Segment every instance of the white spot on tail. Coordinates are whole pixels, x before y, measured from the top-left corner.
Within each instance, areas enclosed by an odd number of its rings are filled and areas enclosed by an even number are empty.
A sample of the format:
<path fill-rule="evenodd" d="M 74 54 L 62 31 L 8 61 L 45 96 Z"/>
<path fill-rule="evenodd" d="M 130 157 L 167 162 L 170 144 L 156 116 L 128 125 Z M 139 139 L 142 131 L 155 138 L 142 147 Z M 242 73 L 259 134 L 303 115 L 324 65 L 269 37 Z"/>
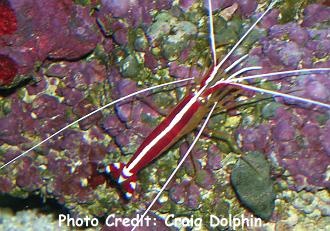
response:
<path fill-rule="evenodd" d="M 114 163 L 113 165 L 116 169 L 120 169 L 120 163 Z"/>
<path fill-rule="evenodd" d="M 132 193 L 126 192 L 125 195 L 127 199 L 130 199 L 132 197 Z"/>
<path fill-rule="evenodd" d="M 135 190 L 136 186 L 136 182 L 130 182 L 130 185 L 131 189 Z"/>
<path fill-rule="evenodd" d="M 128 178 L 124 178 L 121 174 L 118 180 L 119 185 L 120 184 L 126 180 Z"/>
<path fill-rule="evenodd" d="M 105 169 L 106 173 L 110 173 L 111 171 L 110 166 L 107 166 Z"/>

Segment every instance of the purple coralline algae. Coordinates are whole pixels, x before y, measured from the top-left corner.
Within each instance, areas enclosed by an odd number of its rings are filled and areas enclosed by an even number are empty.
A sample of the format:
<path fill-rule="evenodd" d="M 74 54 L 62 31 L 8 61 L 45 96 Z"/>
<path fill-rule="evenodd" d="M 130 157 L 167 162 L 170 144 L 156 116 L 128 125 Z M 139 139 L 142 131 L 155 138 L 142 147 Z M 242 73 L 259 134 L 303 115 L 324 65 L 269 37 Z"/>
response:
<path fill-rule="evenodd" d="M 17 30 L 7 35 L 1 37 L 1 41 L 2 45 L 0 51 L 0 57 L 4 57 L 14 63 L 17 70 L 16 76 L 30 76 L 34 74 L 38 66 L 47 59 L 70 60 L 75 60 L 91 52 L 100 40 L 100 34 L 94 22 L 94 18 L 89 15 L 89 9 L 74 5 L 72 1 L 22 1 L 10 0 L 9 4 L 16 16 L 17 20 Z"/>
<path fill-rule="evenodd" d="M 4 55 L 0 55 L 0 67 L 1 71 L 0 82 L 0 86 L 3 86 L 12 83 L 17 73 L 17 66 L 15 62 L 10 58 L 9 57 Z"/>
<path fill-rule="evenodd" d="M 277 102 L 284 102 L 283 106 L 276 105 L 269 121 L 254 128 L 238 128 L 237 135 L 241 141 L 241 146 L 244 151 L 261 151 L 285 170 L 293 177 L 294 181 L 289 184 L 291 188 L 297 190 L 316 190 L 330 187 L 328 177 L 328 170 L 330 161 L 328 140 L 326 136 L 329 129 L 329 119 L 322 107 L 300 102 L 290 99 L 277 98 Z M 328 8 L 315 4 L 307 7 L 304 12 L 305 17 L 301 25 L 294 23 L 289 23 L 281 25 L 273 25 L 269 30 L 269 37 L 262 39 L 259 47 L 250 52 L 269 73 L 272 69 L 277 71 L 295 69 L 300 65 L 304 68 L 321 67 L 328 67 L 330 62 L 325 59 L 330 51 L 327 45 L 330 41 L 328 37 L 329 29 L 321 27 L 320 22 L 329 20 Z M 294 95 L 326 103 L 330 103 L 330 96 L 327 90 L 330 85 L 329 74 L 325 73 L 300 75 L 295 82 L 289 77 L 273 81 L 281 85 L 282 92 L 290 92 Z M 311 12 L 319 9 L 320 18 L 313 20 Z M 265 112 L 270 108 L 277 103 L 270 103 L 264 108 Z M 291 41 L 284 40 L 286 38 Z"/>
<path fill-rule="evenodd" d="M 17 28 L 17 20 L 14 12 L 10 6 L 9 5 L 9 4 L 4 1 L 3 0 L 0 4 L 0 27 L 0 36 L 8 34 L 12 34 Z"/>
<path fill-rule="evenodd" d="M 324 22 L 329 20 L 330 11 L 329 7 L 325 7 L 324 5 L 318 4 L 312 4 L 308 6 L 307 6 L 304 11 L 304 21 L 302 22 L 302 26 L 304 27 L 308 27 L 313 26 L 319 23 Z"/>
<path fill-rule="evenodd" d="M 114 100 L 145 87 L 191 76 L 200 78 L 211 64 L 206 9 L 201 1 L 142 0 L 52 1 L 9 0 L 8 5 L 17 18 L 17 28 L 4 35 L 0 35 L 0 66 L 9 67 L 0 78 L 0 85 L 13 82 L 12 78 L 33 76 L 34 81 L 1 96 L 0 107 L 0 158 L 2 165 L 67 125 L 98 108 Z M 45 197 L 55 198 L 77 217 L 86 215 L 102 217 L 114 212 L 120 216 L 133 216 L 139 211 L 143 211 L 157 193 L 192 141 L 194 132 L 188 135 L 185 142 L 178 142 L 164 155 L 140 172 L 136 192 L 130 202 L 126 203 L 101 173 L 102 167 L 115 162 L 127 162 L 143 140 L 189 90 L 190 86 L 179 85 L 138 95 L 97 113 L 62 132 L 17 161 L 1 170 L 0 191 L 19 197 L 25 197 L 36 192 Z M 299 103 L 291 100 L 276 98 L 276 102 L 270 102 L 269 106 L 259 110 L 266 115 L 268 123 L 263 123 L 257 126 L 248 126 L 254 111 L 246 114 L 240 109 L 231 110 L 227 114 L 219 110 L 180 171 L 157 203 L 157 222 L 163 224 L 159 217 L 167 213 L 190 214 L 206 218 L 212 211 L 218 215 L 227 215 L 229 210 L 239 214 L 245 210 L 238 203 L 230 183 L 230 172 L 238 157 L 234 133 L 241 139 L 242 151 L 260 151 L 290 173 L 295 181 L 289 184 L 294 190 L 327 188 L 326 173 L 330 154 L 329 137 L 330 125 L 323 108 Z M 250 62 L 263 66 L 263 72 L 304 67 L 327 67 L 329 62 L 324 60 L 329 48 L 327 33 L 322 24 L 312 23 L 302 26 L 295 23 L 280 25 L 277 21 L 279 10 L 273 10 L 261 26 L 262 33 L 270 26 L 268 37 L 265 32 L 257 45 L 250 52 Z M 256 17 L 257 1 L 225 1 L 214 5 L 215 21 L 226 33 L 226 41 L 218 40 L 216 45 L 223 54 L 234 42 L 248 24 L 247 17 Z M 330 87 L 328 74 L 300 75 L 292 89 L 291 78 L 274 79 L 270 87 L 281 85 L 283 91 L 298 95 L 304 95 L 327 103 L 330 96 L 326 90 Z M 225 21 L 216 12 L 237 3 L 237 11 L 230 13 L 234 21 Z M 250 49 L 249 45 L 243 45 L 234 58 L 241 56 L 241 51 Z M 314 5 L 304 13 L 311 18 Z M 243 95 L 255 95 L 250 92 Z M 222 33 L 215 31 L 221 37 Z"/>
<path fill-rule="evenodd" d="M 94 16 L 100 19 L 102 15 L 110 15 L 113 9 L 104 3 L 97 15 L 91 15 L 92 8 L 76 5 L 71 1 L 50 1 L 37 3 L 29 1 L 8 1 L 17 18 L 17 30 L 10 31 L 6 29 L 7 35 L 0 38 L 3 45 L 0 50 L 1 66 L 12 68 L 0 82 L 5 84 L 16 74 L 12 71 L 17 69 L 17 76 L 33 75 L 37 81 L 4 97 L 1 106 L 0 128 L 1 162 L 5 163 L 65 126 L 110 101 L 137 90 L 136 82 L 122 78 L 117 65 L 110 67 L 105 62 L 115 56 L 107 56 L 106 52 L 118 52 L 118 47 L 128 45 L 128 30 L 127 23 L 138 25 L 142 20 L 141 16 L 151 18 L 150 10 L 144 11 L 145 7 L 156 9 L 167 9 L 172 5 L 171 1 L 158 1 L 155 5 L 143 2 L 138 6 L 140 10 L 126 15 L 128 20 L 124 23 L 109 22 L 116 31 L 111 38 L 102 37 L 101 28 Z M 118 196 L 115 190 L 109 194 L 95 190 L 100 185 L 104 185 L 105 178 L 98 172 L 97 168 L 119 157 L 121 153 L 131 154 L 142 141 L 145 136 L 150 133 L 159 116 L 159 111 L 164 113 L 165 109 L 158 109 L 151 96 L 145 95 L 129 102 L 124 102 L 103 113 L 99 112 L 73 126 L 30 153 L 19 161 L 2 171 L 8 173 L 9 178 L 0 177 L 1 191 L 23 197 L 38 190 L 45 189 L 44 193 L 56 198 L 59 202 L 65 204 L 76 215 L 88 213 L 103 217 L 116 200 L 111 199 L 113 195 Z M 80 205 L 89 204 L 97 197 L 101 197 L 105 201 L 110 201 L 109 205 L 103 202 L 89 209 Z M 144 50 L 143 45 L 136 44 L 137 50 Z M 127 6 L 132 7 L 130 1 Z M 154 119 L 153 123 L 147 122 Z M 110 156 L 105 155 L 112 152 Z"/>
<path fill-rule="evenodd" d="M 102 7 L 99 12 L 100 19 L 104 19 L 109 17 L 109 14 L 113 15 L 113 17 L 117 18 L 121 18 L 125 19 L 128 24 L 136 27 L 141 24 L 149 24 L 152 22 L 152 18 L 151 11 L 154 10 L 162 10 L 169 9 L 172 5 L 172 0 L 158 0 L 160 1 L 144 0 L 133 1 L 131 0 L 101 0 Z"/>
<path fill-rule="evenodd" d="M 233 6 L 233 4 L 237 4 L 238 6 L 237 12 L 245 17 L 247 17 L 251 16 L 254 12 L 258 5 L 257 1 L 253 0 L 237 0 L 239 1 L 232 0 L 228 0 L 222 1 L 212 0 L 211 2 L 213 11 L 221 9 L 225 9 L 225 8 Z M 206 10 L 208 7 L 208 0 L 204 0 Z"/>
<path fill-rule="evenodd" d="M 179 184 L 176 184 L 171 187 L 170 196 L 173 201 L 179 204 L 183 204 L 192 209 L 197 209 L 199 206 L 201 199 L 200 194 L 199 187 L 192 182 L 184 181 Z"/>
<path fill-rule="evenodd" d="M 5 37 L 13 33 L 17 30 L 17 20 L 15 14 L 13 10 L 9 5 L 8 3 L 4 2 L 0 2 L 0 40 L 0 46 L 4 46 L 6 45 L 6 41 L 2 39 L 1 38 Z M 0 87 L 7 85 L 12 83 L 17 73 L 17 66 L 15 62 L 9 57 L 5 55 L 0 55 L 0 68 L 1 72 L 0 77 Z"/>

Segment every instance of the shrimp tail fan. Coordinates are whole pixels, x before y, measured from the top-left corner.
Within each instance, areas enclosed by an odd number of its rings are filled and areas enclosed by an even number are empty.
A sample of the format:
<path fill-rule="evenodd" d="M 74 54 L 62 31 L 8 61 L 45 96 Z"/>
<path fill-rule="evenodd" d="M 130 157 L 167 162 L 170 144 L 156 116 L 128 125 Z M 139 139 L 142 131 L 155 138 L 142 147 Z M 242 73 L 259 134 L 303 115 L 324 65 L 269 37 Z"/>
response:
<path fill-rule="evenodd" d="M 110 177 L 112 181 L 114 181 L 119 187 L 125 198 L 125 199 L 130 200 L 134 193 L 136 187 L 136 183 L 137 179 L 136 175 L 133 175 L 129 177 L 126 177 L 123 172 L 125 165 L 124 163 L 114 163 L 109 165 L 105 168 L 104 173 Z"/>

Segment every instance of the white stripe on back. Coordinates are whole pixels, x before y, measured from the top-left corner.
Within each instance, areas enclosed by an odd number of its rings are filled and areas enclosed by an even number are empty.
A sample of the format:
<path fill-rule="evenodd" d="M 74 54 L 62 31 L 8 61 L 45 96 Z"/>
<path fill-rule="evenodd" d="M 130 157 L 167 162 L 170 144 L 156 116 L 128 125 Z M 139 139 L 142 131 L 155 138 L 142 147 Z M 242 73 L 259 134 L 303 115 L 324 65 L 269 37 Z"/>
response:
<path fill-rule="evenodd" d="M 127 170 L 130 171 L 137 165 L 148 152 L 152 147 L 153 147 L 170 131 L 179 123 L 184 114 L 188 111 L 205 89 L 207 85 L 204 85 L 195 95 L 194 93 L 194 97 L 190 99 L 190 100 L 174 118 L 166 129 L 164 130 L 147 145 L 133 161 L 128 167 L 127 165 Z M 213 78 L 214 76 L 213 71 L 210 76 L 213 74 Z"/>

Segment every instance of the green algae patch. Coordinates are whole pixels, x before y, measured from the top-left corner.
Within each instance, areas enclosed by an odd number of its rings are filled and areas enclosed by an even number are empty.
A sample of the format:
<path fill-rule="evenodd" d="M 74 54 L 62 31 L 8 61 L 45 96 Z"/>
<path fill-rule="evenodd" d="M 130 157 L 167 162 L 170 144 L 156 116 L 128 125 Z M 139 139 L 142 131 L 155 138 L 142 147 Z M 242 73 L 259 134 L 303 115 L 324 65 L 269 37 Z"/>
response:
<path fill-rule="evenodd" d="M 198 32 L 196 25 L 188 21 L 181 21 L 176 17 L 164 12 L 157 15 L 155 19 L 156 20 L 151 26 L 147 32 L 149 38 L 150 38 L 154 47 L 160 46 L 162 56 L 170 61 L 174 61 L 178 59 L 181 53 L 184 49 L 188 47 L 187 41 L 191 40 Z"/>
<path fill-rule="evenodd" d="M 257 216 L 265 220 L 271 219 L 270 218 L 274 209 L 275 191 L 274 193 L 273 183 L 270 177 L 270 165 L 262 154 L 258 152 L 251 152 L 242 158 L 238 160 L 232 172 L 231 177 L 231 182 L 238 197 L 242 204 L 248 208 Z"/>
<path fill-rule="evenodd" d="M 281 104 L 280 104 L 276 102 L 270 102 L 266 104 L 262 109 L 262 117 L 264 117 L 266 119 L 270 119 L 275 116 L 276 110 L 281 107 Z"/>

